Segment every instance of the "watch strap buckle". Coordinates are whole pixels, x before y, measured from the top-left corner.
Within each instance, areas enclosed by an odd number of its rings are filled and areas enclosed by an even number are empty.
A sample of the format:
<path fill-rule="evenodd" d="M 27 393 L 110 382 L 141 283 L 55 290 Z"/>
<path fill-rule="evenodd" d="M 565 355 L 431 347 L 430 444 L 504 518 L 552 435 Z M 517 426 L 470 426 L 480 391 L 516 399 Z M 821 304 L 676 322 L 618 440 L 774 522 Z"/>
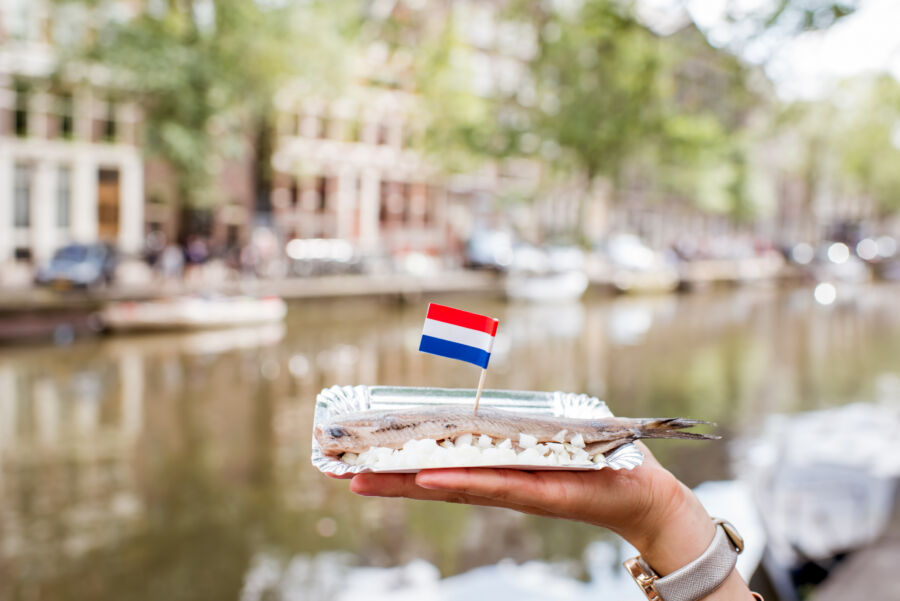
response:
<path fill-rule="evenodd" d="M 635 581 L 648 600 L 649 601 L 664 601 L 655 584 L 659 577 L 657 573 L 639 556 L 625 560 L 623 565 Z"/>
<path fill-rule="evenodd" d="M 744 542 L 743 538 L 732 524 L 726 520 L 719 518 L 713 518 L 714 523 L 718 526 L 721 526 L 736 552 L 739 554 L 744 550 Z"/>

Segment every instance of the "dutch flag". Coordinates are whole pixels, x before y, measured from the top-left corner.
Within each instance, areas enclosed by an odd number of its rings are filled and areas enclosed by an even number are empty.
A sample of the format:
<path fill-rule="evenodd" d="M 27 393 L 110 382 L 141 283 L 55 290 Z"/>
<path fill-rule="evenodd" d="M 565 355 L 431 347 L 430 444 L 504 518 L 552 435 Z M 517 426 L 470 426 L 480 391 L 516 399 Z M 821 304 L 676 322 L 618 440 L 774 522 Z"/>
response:
<path fill-rule="evenodd" d="M 493 318 L 433 303 L 430 302 L 426 316 L 419 351 L 464 361 L 478 365 L 483 369 L 487 368 L 494 339 L 498 325 L 498 320 Z"/>

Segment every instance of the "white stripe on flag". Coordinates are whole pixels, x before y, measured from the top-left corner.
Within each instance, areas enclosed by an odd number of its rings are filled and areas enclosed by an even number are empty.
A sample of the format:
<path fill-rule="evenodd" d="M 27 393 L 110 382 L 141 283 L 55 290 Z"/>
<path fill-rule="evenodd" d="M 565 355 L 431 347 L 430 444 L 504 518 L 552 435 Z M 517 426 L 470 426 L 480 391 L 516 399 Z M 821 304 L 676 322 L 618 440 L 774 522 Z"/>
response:
<path fill-rule="evenodd" d="M 478 348 L 490 353 L 493 342 L 493 337 L 487 333 L 460 326 L 426 318 L 422 334 Z"/>

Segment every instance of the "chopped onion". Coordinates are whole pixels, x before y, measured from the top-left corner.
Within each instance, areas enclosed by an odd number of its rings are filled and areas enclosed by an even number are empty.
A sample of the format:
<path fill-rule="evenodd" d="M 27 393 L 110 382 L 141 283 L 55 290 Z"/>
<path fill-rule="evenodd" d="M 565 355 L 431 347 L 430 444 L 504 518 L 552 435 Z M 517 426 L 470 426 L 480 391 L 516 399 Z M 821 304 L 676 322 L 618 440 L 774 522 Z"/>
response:
<path fill-rule="evenodd" d="M 536 466 L 605 465 L 605 459 L 602 454 L 591 455 L 583 447 L 579 447 L 577 434 L 570 443 L 551 442 L 537 443 L 536 437 L 522 433 L 515 447 L 510 439 L 495 442 L 489 436 L 481 435 L 476 439 L 472 434 L 459 436 L 455 442 L 444 440 L 439 443 L 432 439 L 412 440 L 405 443 L 402 449 L 394 449 L 383 447 L 374 447 L 360 454 L 345 453 L 341 459 L 349 465 L 357 465 L 386 470 L 489 465 L 532 465 Z"/>
<path fill-rule="evenodd" d="M 465 434 L 461 435 L 457 438 L 455 442 L 455 446 L 458 447 L 471 446 L 473 438 L 473 436 L 470 432 Z"/>
<path fill-rule="evenodd" d="M 567 433 L 567 429 L 564 429 L 556 433 L 552 439 L 554 441 L 560 443 L 564 443 L 565 441 L 565 437 Z"/>
<path fill-rule="evenodd" d="M 524 433 L 520 433 L 519 438 L 519 446 L 525 449 L 530 449 L 534 448 L 537 444 L 537 438 L 528 434 Z"/>

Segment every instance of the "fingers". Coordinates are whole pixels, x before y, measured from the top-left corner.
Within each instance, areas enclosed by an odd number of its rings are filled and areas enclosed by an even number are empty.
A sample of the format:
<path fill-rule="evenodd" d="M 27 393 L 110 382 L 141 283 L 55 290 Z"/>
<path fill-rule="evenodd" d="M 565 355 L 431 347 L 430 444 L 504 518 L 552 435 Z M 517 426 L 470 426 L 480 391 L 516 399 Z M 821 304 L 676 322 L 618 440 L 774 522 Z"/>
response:
<path fill-rule="evenodd" d="M 366 496 L 385 496 L 390 497 L 403 496 L 413 488 L 417 488 L 414 479 L 416 474 L 403 474 L 397 473 L 381 474 L 363 473 L 354 475 L 350 485 L 350 490 L 356 494 Z"/>
<path fill-rule="evenodd" d="M 506 506 L 512 505 L 531 507 L 546 513 L 555 513 L 558 508 L 555 503 L 570 477 L 565 472 L 555 472 L 554 476 L 555 480 L 552 491 L 544 472 L 531 472 L 509 469 L 479 468 L 455 468 L 451 469 L 425 470 L 417 475 L 416 482 L 420 487 L 434 491 L 451 491 L 481 498 L 491 499 Z"/>
<path fill-rule="evenodd" d="M 359 474 L 350 482 L 350 491 L 365 496 L 402 497 L 420 500 L 431 500 L 478 504 L 485 504 L 488 499 L 475 499 L 455 491 L 429 490 L 416 485 L 415 474 Z"/>
<path fill-rule="evenodd" d="M 421 487 L 435 491 L 454 492 L 473 497 L 489 499 L 509 507 L 528 507 L 537 513 L 580 520 L 605 525 L 633 512 L 633 507 L 646 497 L 644 475 L 629 471 L 600 470 L 596 471 L 542 471 L 530 472 L 511 469 L 476 468 L 457 468 L 442 470 L 426 470 L 419 473 L 415 481 Z"/>
<path fill-rule="evenodd" d="M 493 507 L 503 507 L 526 513 L 545 516 L 551 516 L 551 514 L 538 508 L 510 503 L 495 499 L 487 498 L 451 490 L 427 489 L 420 486 L 416 483 L 416 474 L 357 474 L 350 483 L 350 491 L 365 496 L 400 497 L 418 500 L 439 501 Z"/>

